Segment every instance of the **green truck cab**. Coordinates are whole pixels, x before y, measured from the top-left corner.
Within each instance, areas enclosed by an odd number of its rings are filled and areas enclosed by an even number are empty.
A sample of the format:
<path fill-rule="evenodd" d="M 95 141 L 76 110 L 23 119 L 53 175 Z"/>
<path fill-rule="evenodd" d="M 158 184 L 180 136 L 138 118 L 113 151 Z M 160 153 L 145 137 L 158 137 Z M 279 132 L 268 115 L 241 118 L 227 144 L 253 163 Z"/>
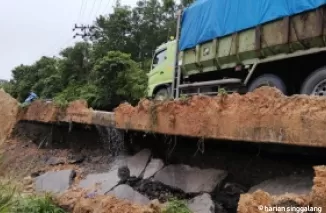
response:
<path fill-rule="evenodd" d="M 163 44 L 158 47 L 155 51 L 150 72 L 148 74 L 148 97 L 159 99 L 164 99 L 168 97 L 170 93 L 170 90 L 173 76 L 174 68 L 174 64 L 176 48 L 176 41 L 174 40 Z"/>

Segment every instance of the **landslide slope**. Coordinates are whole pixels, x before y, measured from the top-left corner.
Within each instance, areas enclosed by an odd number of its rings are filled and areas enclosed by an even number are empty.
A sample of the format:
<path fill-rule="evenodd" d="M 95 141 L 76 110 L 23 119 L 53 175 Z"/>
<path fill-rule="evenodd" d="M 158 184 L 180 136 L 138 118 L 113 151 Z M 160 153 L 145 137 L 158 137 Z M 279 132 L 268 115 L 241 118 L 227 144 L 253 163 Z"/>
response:
<path fill-rule="evenodd" d="M 17 101 L 4 91 L 5 90 L 0 89 L 0 144 L 2 144 L 10 134 L 17 121 L 17 118 L 19 110 L 19 105 Z"/>

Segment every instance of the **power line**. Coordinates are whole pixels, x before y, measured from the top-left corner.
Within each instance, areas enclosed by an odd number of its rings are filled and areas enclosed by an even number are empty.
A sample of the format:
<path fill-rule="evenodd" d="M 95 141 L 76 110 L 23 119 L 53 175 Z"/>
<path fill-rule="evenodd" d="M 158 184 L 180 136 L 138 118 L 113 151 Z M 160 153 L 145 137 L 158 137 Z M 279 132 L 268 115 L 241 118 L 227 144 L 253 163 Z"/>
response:
<path fill-rule="evenodd" d="M 103 0 L 100 0 L 100 2 L 96 13 L 95 13 L 97 17 L 100 13 L 100 11 Z"/>
<path fill-rule="evenodd" d="M 80 6 L 79 16 L 77 20 L 78 23 L 81 17 L 84 4 L 84 0 L 82 0 L 81 7 Z"/>
<path fill-rule="evenodd" d="M 90 20 L 92 20 L 92 16 L 93 12 L 95 6 L 96 0 L 94 0 L 93 5 L 91 9 L 90 16 Z"/>
<path fill-rule="evenodd" d="M 104 13 L 109 10 L 109 5 L 110 7 L 111 0 L 108 0 L 108 4 L 106 6 L 104 10 Z"/>
<path fill-rule="evenodd" d="M 83 1 L 85 0 L 82 1 L 85 2 L 82 12 L 81 17 L 81 21 L 83 21 L 83 17 L 85 13 L 85 11 L 87 7 L 87 0 Z"/>
<path fill-rule="evenodd" d="M 50 56 L 54 56 L 55 54 L 60 52 L 60 49 L 65 48 L 67 44 L 68 44 L 74 39 L 71 37 L 67 39 L 59 45 L 58 46 L 58 42 L 49 49 L 54 49 L 54 50 L 50 52 L 52 53 L 48 55 Z M 55 47 L 59 47 L 60 48 L 55 48 Z"/>

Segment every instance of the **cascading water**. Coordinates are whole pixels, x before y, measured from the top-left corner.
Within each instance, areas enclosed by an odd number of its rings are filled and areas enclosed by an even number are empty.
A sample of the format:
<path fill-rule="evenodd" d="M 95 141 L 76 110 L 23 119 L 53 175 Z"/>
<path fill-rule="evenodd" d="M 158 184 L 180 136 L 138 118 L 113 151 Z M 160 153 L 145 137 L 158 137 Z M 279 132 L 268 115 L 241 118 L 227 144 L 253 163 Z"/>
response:
<path fill-rule="evenodd" d="M 113 127 L 96 126 L 97 129 L 101 138 L 101 140 L 103 144 L 104 149 L 108 150 L 112 156 L 118 156 L 121 152 L 125 151 L 124 140 L 124 132 Z"/>

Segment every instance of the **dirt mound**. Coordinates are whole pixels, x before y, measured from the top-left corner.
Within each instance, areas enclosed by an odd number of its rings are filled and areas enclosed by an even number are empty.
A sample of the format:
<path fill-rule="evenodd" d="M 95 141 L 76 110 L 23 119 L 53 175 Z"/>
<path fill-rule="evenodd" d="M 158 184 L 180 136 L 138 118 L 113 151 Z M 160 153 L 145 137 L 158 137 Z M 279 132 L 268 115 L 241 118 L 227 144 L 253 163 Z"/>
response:
<path fill-rule="evenodd" d="M 240 200 L 238 204 L 238 213 L 255 213 L 270 212 L 274 213 L 279 212 L 296 212 L 300 208 L 305 208 L 309 206 L 310 202 L 309 196 L 305 197 L 306 196 L 300 196 L 292 194 L 287 194 L 280 196 L 271 196 L 267 193 L 259 190 L 251 194 L 244 194 L 240 196 Z M 306 211 L 301 211 L 304 212 Z"/>
<path fill-rule="evenodd" d="M 16 123 L 19 109 L 18 102 L 3 90 L 1 88 L 0 90 L 0 144 L 2 144 L 10 134 L 13 128 Z"/>
<path fill-rule="evenodd" d="M 287 194 L 279 196 L 271 196 L 267 193 L 259 190 L 251 194 L 242 194 L 239 201 L 238 206 L 238 213 L 250 213 L 273 212 L 321 212 L 319 213 L 325 212 L 326 206 L 326 166 L 314 166 L 315 173 L 314 184 L 311 194 L 307 196 L 301 196 L 293 194 Z M 286 210 L 278 208 L 283 207 L 287 208 Z"/>
<path fill-rule="evenodd" d="M 147 206 L 142 206 L 130 203 L 130 202 L 123 200 L 116 199 L 115 197 L 109 196 L 94 196 L 84 191 L 78 189 L 74 189 L 67 192 L 61 196 L 57 200 L 58 204 L 63 208 L 71 212 L 76 213 L 160 213 L 160 207 L 155 205 Z"/>
<path fill-rule="evenodd" d="M 314 166 L 315 172 L 314 185 L 312 189 L 311 198 L 313 206 L 320 207 L 323 209 L 323 212 L 326 212 L 326 166 L 316 166 L 315 168 Z"/>
<path fill-rule="evenodd" d="M 325 124 L 326 116 L 326 99 L 322 97 L 312 97 L 303 95 L 287 97 L 282 95 L 278 90 L 268 87 L 262 87 L 251 93 L 244 95 L 235 94 L 227 95 L 220 95 L 215 97 L 199 96 L 195 96 L 188 99 L 181 99 L 177 101 L 155 102 L 147 100 L 142 100 L 137 107 L 133 107 L 127 104 L 123 104 L 115 109 L 115 115 L 116 125 L 118 128 L 139 130 L 148 132 L 150 130 L 164 134 L 181 135 L 208 138 L 212 138 L 259 142 L 281 142 L 290 144 L 316 146 L 326 146 L 325 138 L 326 138 Z"/>

